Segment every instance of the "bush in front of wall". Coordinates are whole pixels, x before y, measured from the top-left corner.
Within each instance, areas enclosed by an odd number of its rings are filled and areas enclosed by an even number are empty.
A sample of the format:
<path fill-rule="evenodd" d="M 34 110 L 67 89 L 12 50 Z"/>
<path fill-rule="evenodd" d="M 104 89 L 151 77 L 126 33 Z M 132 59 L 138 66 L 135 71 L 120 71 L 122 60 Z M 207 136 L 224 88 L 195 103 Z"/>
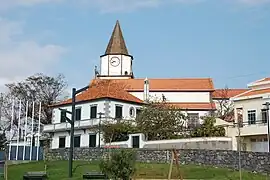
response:
<path fill-rule="evenodd" d="M 103 173 L 108 177 L 112 179 L 116 179 L 129 180 L 131 179 L 135 172 L 135 167 L 136 155 L 134 151 L 132 150 L 122 149 L 118 149 L 120 150 L 113 151 L 110 158 L 101 160 L 100 164 L 100 168 L 102 172 Z"/>

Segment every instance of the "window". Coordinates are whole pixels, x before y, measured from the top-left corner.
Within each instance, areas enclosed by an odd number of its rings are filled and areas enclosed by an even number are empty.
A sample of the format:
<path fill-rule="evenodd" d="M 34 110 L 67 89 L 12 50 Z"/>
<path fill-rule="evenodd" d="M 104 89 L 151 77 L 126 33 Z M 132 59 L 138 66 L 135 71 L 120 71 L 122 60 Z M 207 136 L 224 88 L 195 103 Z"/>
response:
<path fill-rule="evenodd" d="M 80 136 L 74 136 L 74 147 L 80 147 L 80 140 L 81 140 Z"/>
<path fill-rule="evenodd" d="M 248 113 L 248 124 L 255 124 L 256 122 L 256 110 L 249 110 Z"/>
<path fill-rule="evenodd" d="M 89 134 L 89 147 L 96 147 L 96 134 Z"/>
<path fill-rule="evenodd" d="M 65 148 L 65 144 L 66 138 L 64 137 L 59 137 L 59 148 Z"/>
<path fill-rule="evenodd" d="M 115 118 L 119 119 L 117 118 L 121 119 L 122 117 L 122 106 L 116 105 L 115 116 Z"/>
<path fill-rule="evenodd" d="M 266 109 L 262 109 L 261 114 L 262 112 L 262 123 L 267 123 L 268 115 L 268 113 Z"/>
<path fill-rule="evenodd" d="M 97 106 L 91 106 L 90 109 L 90 119 L 94 119 L 97 118 Z"/>
<path fill-rule="evenodd" d="M 81 120 L 81 108 L 76 108 L 75 111 L 75 120 Z"/>
<path fill-rule="evenodd" d="M 130 107 L 129 112 L 130 117 L 134 117 L 135 115 L 135 111 L 134 107 Z"/>
<path fill-rule="evenodd" d="M 61 115 L 60 120 L 61 123 L 66 122 L 66 114 L 68 114 L 64 111 L 61 111 Z"/>
<path fill-rule="evenodd" d="M 188 116 L 188 127 L 190 128 L 194 128 L 199 126 L 200 125 L 199 120 L 199 113 L 189 113 L 187 114 Z"/>

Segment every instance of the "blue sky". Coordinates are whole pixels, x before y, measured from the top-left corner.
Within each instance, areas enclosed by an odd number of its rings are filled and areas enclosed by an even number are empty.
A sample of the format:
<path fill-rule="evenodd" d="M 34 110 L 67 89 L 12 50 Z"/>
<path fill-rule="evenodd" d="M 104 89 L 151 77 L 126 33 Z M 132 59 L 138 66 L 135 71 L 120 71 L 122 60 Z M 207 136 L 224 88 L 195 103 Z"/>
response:
<path fill-rule="evenodd" d="M 247 83 L 264 77 L 269 76 L 270 38 L 269 34 L 270 30 L 270 0 L 264 0 L 75 0 L 12 0 L 12 2 L 0 0 L 0 86 L 6 83 L 19 80 L 37 72 L 49 74 L 63 73 L 66 77 L 70 87 L 80 87 L 86 85 L 93 78 L 94 66 L 99 64 L 99 56 L 103 54 L 107 45 L 113 28 L 117 19 L 119 19 L 129 51 L 134 57 L 134 72 L 136 77 L 163 78 L 212 77 L 217 88 L 221 88 L 226 85 L 231 88 L 237 88 L 246 87 Z"/>

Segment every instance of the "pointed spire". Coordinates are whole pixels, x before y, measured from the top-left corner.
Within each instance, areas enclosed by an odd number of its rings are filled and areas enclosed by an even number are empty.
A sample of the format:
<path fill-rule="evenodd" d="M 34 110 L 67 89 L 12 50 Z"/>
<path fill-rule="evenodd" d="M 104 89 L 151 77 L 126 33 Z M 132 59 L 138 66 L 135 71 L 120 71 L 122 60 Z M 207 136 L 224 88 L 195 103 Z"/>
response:
<path fill-rule="evenodd" d="M 117 19 L 117 21 L 112 34 L 106 50 L 105 53 L 105 55 L 112 54 L 122 54 L 129 55 L 128 52 L 123 36 L 119 21 Z"/>

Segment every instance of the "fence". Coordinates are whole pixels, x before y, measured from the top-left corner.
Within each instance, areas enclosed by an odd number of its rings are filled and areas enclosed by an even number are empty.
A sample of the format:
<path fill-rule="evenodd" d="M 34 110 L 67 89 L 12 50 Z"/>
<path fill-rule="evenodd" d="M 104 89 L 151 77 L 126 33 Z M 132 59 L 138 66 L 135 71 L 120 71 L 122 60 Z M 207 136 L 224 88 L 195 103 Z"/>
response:
<path fill-rule="evenodd" d="M 42 147 L 32 146 L 11 146 L 11 149 L 9 153 L 9 160 L 24 160 L 28 161 L 43 160 L 43 149 Z"/>
<path fill-rule="evenodd" d="M 1 128 L 6 130 L 5 134 L 8 142 L 8 160 L 43 160 L 43 149 L 40 147 L 41 133 L 43 129 L 43 124 L 41 123 L 44 118 L 42 115 L 42 106 L 41 102 L 29 101 L 24 101 L 17 98 L 7 98 L 1 101 L 0 108 L 0 120 L 2 123 Z"/>

